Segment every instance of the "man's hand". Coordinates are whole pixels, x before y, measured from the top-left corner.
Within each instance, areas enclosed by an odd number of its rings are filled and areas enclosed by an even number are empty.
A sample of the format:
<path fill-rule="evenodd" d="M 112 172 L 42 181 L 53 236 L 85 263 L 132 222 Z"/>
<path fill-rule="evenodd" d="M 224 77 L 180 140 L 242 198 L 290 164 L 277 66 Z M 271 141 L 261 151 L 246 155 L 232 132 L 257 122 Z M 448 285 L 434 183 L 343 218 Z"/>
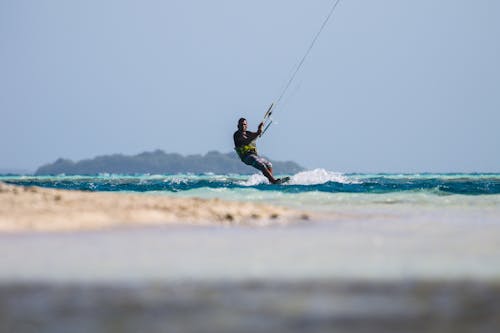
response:
<path fill-rule="evenodd" d="M 262 133 L 264 125 L 264 124 L 265 123 L 261 122 L 258 127 L 258 130 L 259 134 Z"/>

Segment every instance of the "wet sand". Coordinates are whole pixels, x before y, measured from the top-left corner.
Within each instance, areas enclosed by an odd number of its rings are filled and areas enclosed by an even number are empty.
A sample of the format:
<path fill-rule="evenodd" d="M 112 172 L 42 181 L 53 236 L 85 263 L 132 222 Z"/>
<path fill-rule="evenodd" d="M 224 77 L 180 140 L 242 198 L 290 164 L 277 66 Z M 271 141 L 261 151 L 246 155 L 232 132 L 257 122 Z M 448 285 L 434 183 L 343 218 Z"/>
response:
<path fill-rule="evenodd" d="M 72 191 L 31 187 L 16 186 L 0 183 L 0 232 L 45 231 L 67 231 L 94 230 L 117 227 L 155 225 L 191 224 L 196 225 L 238 225 L 261 226 L 273 224 L 284 224 L 309 218 L 307 213 L 280 207 L 261 204 L 224 201 L 218 199 L 176 198 L 158 195 L 111 193 Z"/>

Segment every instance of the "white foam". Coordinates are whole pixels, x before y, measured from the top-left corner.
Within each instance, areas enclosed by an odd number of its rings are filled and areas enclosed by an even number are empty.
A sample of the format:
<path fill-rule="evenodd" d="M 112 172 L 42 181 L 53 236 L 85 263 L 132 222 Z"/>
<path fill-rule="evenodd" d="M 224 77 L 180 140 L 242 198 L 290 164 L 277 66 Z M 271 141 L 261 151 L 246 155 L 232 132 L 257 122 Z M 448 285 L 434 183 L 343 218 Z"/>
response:
<path fill-rule="evenodd" d="M 282 185 L 312 185 L 323 184 L 328 182 L 349 183 L 355 183 L 359 182 L 348 178 L 341 173 L 337 172 L 328 171 L 324 169 L 319 168 L 317 169 L 304 171 L 296 174 L 290 177 L 290 181 Z M 265 176 L 261 174 L 253 174 L 245 181 L 238 183 L 243 186 L 255 186 L 261 184 L 267 184 L 269 183 Z"/>
<path fill-rule="evenodd" d="M 292 176 L 290 180 L 287 184 L 294 185 L 312 185 L 323 184 L 328 182 L 349 183 L 353 183 L 353 180 L 349 179 L 342 174 L 337 172 L 328 171 L 324 169 L 319 168 L 317 169 L 304 171 L 296 174 Z"/>
<path fill-rule="evenodd" d="M 266 177 L 260 174 L 252 174 L 247 180 L 240 183 L 240 185 L 245 186 L 253 186 L 261 184 L 269 183 Z"/>

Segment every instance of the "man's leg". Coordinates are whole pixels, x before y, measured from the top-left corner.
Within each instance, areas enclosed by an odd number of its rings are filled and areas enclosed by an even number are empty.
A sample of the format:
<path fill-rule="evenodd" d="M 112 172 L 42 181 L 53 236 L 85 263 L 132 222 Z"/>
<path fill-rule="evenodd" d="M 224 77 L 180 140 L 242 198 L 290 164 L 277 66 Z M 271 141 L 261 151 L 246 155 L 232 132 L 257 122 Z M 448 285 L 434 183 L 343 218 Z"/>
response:
<path fill-rule="evenodd" d="M 270 183 L 274 184 L 278 181 L 273 176 L 272 164 L 264 158 L 258 155 L 256 159 L 259 165 L 259 168 L 269 181 Z"/>
<path fill-rule="evenodd" d="M 266 167 L 262 167 L 260 170 L 269 181 L 270 183 L 275 184 L 277 181 L 273 176 L 271 171 Z"/>
<path fill-rule="evenodd" d="M 252 154 L 247 156 L 244 160 L 244 163 L 252 166 L 257 169 L 261 171 L 265 177 L 269 180 L 269 182 L 273 184 L 277 182 L 277 180 L 273 177 L 272 170 L 272 164 L 263 158 L 254 154 Z"/>

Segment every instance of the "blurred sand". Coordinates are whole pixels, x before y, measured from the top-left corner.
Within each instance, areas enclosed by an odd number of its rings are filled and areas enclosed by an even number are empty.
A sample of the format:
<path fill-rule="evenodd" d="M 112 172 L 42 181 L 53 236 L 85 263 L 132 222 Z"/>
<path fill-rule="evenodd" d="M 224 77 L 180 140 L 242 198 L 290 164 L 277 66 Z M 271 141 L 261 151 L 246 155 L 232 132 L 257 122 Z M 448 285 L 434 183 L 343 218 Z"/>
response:
<path fill-rule="evenodd" d="M 96 332 L 103 333 L 128 333 L 145 332 L 152 333 L 175 332 L 253 333 L 258 332 L 314 333 L 335 332 L 361 333 L 394 332 L 417 333 L 425 332 L 440 333 L 468 333 L 473 332 L 496 333 L 500 324 L 500 284 L 480 284 L 465 281 L 447 282 L 440 281 L 430 282 L 369 282 L 316 280 L 312 281 L 262 281 L 203 283 L 179 282 L 170 284 L 120 285 L 51 285 L 41 284 L 0 286 L 0 331 L 22 333 L 61 333 L 65 332 L 80 333 Z"/>
<path fill-rule="evenodd" d="M 286 208 L 260 204 L 225 201 L 219 199 L 175 198 L 157 195 L 92 192 L 73 191 L 30 187 L 16 186 L 0 183 L 0 232 L 37 231 L 66 231 L 93 230 L 120 226 L 186 224 L 201 225 L 238 225 L 261 226 L 273 224 L 284 224 L 299 220 L 308 218 L 308 214 Z"/>

